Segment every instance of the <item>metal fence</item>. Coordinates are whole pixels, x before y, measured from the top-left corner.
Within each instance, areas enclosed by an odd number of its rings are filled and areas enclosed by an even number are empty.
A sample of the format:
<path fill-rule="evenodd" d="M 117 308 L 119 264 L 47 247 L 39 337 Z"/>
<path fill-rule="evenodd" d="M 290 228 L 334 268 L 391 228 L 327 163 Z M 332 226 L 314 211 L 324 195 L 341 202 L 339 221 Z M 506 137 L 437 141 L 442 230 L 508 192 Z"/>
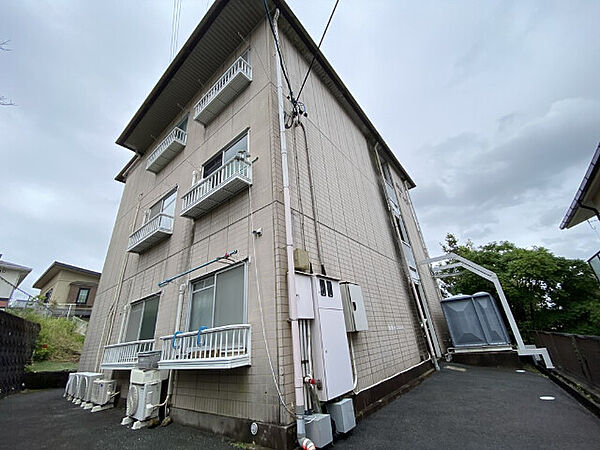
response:
<path fill-rule="evenodd" d="M 547 348 L 555 365 L 559 371 L 597 390 L 600 390 L 600 336 L 589 336 L 552 332 L 534 331 L 536 345 Z"/>
<path fill-rule="evenodd" d="M 35 345 L 40 329 L 40 325 L 2 311 L 0 311 L 0 398 L 5 396 L 14 392 L 18 392 L 22 387 L 24 379 L 24 373 L 25 365 L 30 362 Z"/>

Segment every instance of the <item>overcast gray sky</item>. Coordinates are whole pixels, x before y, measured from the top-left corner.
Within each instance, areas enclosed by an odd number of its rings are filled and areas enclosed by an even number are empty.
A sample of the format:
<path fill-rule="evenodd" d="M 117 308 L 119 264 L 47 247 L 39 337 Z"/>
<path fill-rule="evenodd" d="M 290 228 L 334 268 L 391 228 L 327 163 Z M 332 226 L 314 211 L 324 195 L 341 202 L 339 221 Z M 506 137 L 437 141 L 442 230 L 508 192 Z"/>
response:
<path fill-rule="evenodd" d="M 542 245 L 562 256 L 588 258 L 600 245 L 600 223 L 584 224 L 564 232 L 557 228 L 579 185 L 600 138 L 600 35 L 598 28 L 600 1 L 379 1 L 341 0 L 322 50 L 418 185 L 412 194 L 431 255 L 440 254 L 439 244 L 448 231 L 479 244 L 494 240 L 511 240 L 522 246 Z M 112 179 L 133 154 L 113 143 L 168 65 L 173 1 L 48 1 L 4 0 L 0 17 L 0 41 L 9 39 L 10 52 L 0 52 L 0 94 L 14 101 L 17 105 L 0 107 L 0 250 L 4 259 L 34 268 L 22 286 L 34 294 L 31 285 L 54 259 L 101 271 L 123 186 Z M 294 0 L 289 3 L 317 42 L 335 0 Z M 179 48 L 207 10 L 210 0 L 182 0 Z"/>

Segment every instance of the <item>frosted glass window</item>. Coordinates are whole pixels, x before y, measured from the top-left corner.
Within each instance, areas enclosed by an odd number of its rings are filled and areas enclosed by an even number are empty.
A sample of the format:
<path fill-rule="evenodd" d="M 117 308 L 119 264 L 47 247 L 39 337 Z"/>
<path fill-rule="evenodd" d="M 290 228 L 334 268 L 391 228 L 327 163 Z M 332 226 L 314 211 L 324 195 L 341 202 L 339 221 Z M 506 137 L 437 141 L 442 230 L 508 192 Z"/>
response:
<path fill-rule="evenodd" d="M 192 298 L 192 302 L 190 316 L 190 321 L 189 330 L 198 330 L 200 327 L 205 326 L 211 329 L 213 322 L 213 311 L 214 287 L 210 286 L 193 293 Z"/>
<path fill-rule="evenodd" d="M 143 310 L 143 302 L 139 302 L 133 305 L 132 305 L 130 310 L 127 329 L 125 337 L 125 341 L 129 342 L 138 340 L 139 332 L 140 321 L 142 316 Z"/>
<path fill-rule="evenodd" d="M 244 322 L 244 266 L 239 266 L 235 268 L 218 274 L 217 276 L 215 303 L 214 326 L 219 326 L 235 324 L 239 324 Z"/>
<path fill-rule="evenodd" d="M 230 269 L 226 269 L 195 282 L 192 286 L 192 296 L 190 308 L 189 323 L 189 331 L 197 330 L 203 326 L 210 328 L 226 325 L 245 323 L 245 266 L 241 265 Z"/>
<path fill-rule="evenodd" d="M 125 342 L 150 339 L 154 338 L 155 328 L 158 310 L 159 297 L 157 295 L 146 300 L 132 304 L 129 314 L 128 322 L 125 335 Z"/>

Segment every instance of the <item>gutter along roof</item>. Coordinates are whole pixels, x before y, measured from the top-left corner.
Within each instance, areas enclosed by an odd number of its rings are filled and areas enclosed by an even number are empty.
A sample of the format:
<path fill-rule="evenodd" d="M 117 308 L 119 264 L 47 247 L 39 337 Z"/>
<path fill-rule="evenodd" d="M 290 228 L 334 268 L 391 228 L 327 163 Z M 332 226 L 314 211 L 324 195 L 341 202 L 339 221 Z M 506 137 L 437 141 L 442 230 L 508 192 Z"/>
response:
<path fill-rule="evenodd" d="M 151 134 L 159 135 L 181 112 L 184 105 L 188 104 L 214 75 L 222 64 L 244 40 L 238 35 L 247 36 L 265 17 L 263 1 L 257 0 L 216 0 L 213 4 L 118 138 L 116 143 L 141 155 L 153 146 L 155 140 Z M 312 72 L 318 75 L 367 137 L 371 144 L 379 143 L 388 158 L 412 188 L 415 184 L 364 112 L 285 1 L 281 0 L 268 0 L 272 11 L 278 7 L 281 13 L 280 28 L 297 47 L 308 61 L 316 54 Z M 127 169 L 133 165 L 134 157 L 116 177 L 116 181 L 125 181 Z"/>
<path fill-rule="evenodd" d="M 589 165 L 585 175 L 575 196 L 560 225 L 560 229 L 570 228 L 594 216 L 594 211 L 584 208 L 581 205 L 597 208 L 597 204 L 594 203 L 595 198 L 600 191 L 600 144 L 599 144 Z"/>

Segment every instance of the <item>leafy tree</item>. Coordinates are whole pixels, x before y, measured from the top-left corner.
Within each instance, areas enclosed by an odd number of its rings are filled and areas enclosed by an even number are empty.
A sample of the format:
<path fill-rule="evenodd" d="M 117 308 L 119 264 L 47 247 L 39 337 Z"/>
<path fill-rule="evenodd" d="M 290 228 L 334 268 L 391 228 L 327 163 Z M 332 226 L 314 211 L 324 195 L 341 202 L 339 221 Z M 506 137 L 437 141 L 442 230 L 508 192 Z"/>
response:
<path fill-rule="evenodd" d="M 448 233 L 442 247 L 445 252 L 453 252 L 495 272 L 498 276 L 516 320 L 523 331 L 542 330 L 584 334 L 600 335 L 600 285 L 586 261 L 569 259 L 556 256 L 543 247 L 521 248 L 508 241 L 494 242 L 476 247 L 470 240 L 461 245 L 455 236 Z M 492 283 L 470 272 L 464 272 L 457 276 L 445 278 L 446 288 L 452 294 L 472 294 L 479 291 L 485 291 L 496 294 Z"/>

